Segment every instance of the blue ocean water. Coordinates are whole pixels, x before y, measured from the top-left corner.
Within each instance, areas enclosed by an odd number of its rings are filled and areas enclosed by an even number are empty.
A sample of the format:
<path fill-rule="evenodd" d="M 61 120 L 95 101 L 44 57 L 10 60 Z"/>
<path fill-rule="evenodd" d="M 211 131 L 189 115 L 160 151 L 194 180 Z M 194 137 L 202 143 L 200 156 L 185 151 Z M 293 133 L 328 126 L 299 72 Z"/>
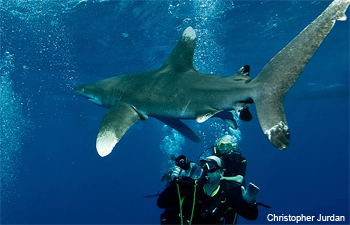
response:
<path fill-rule="evenodd" d="M 296 222 L 272 222 L 267 220 L 267 215 L 317 216 L 345 216 L 346 222 L 332 222 L 348 224 L 350 219 L 349 210 L 349 21 L 337 22 L 286 97 L 284 104 L 291 135 L 290 146 L 284 151 L 277 150 L 268 142 L 261 129 L 257 119 L 254 105 L 250 108 L 254 118 L 251 122 L 239 122 L 239 131 L 230 131 L 220 120 L 212 119 L 199 125 L 193 121 L 187 122 L 203 140 L 201 144 L 194 144 L 155 119 L 137 123 L 128 132 L 110 155 L 102 159 L 95 150 L 96 135 L 106 109 L 97 106 L 76 95 L 72 89 L 78 85 L 118 75 L 154 69 L 162 65 L 184 29 L 191 25 L 196 31 L 198 39 L 194 62 L 198 71 L 229 76 L 235 74 L 238 69 L 247 64 L 251 65 L 251 77 L 256 77 L 266 63 L 329 5 L 330 1 L 224 1 L 214 0 L 192 1 L 106 1 L 62 0 L 22 1 L 3 0 L 0 7 L 1 25 L 1 224 L 159 224 L 161 211 L 156 207 L 156 198 L 143 198 L 148 194 L 163 190 L 164 183 L 159 180 L 168 167 L 171 154 L 184 154 L 195 161 L 202 151 L 213 144 L 215 139 L 226 133 L 234 133 L 248 162 L 246 179 L 261 188 L 257 200 L 273 207 L 269 209 L 260 207 L 259 217 L 255 222 L 239 218 L 239 223 L 270 224 Z"/>

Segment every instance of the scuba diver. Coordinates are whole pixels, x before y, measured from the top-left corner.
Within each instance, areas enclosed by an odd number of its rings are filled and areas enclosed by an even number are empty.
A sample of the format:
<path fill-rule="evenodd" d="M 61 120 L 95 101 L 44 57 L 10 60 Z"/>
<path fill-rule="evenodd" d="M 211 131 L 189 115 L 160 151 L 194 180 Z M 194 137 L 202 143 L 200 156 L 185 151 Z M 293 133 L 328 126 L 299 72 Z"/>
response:
<path fill-rule="evenodd" d="M 204 159 L 208 156 L 214 155 L 220 157 L 224 162 L 226 166 L 224 175 L 221 179 L 229 180 L 241 184 L 245 187 L 245 179 L 246 169 L 247 163 L 246 158 L 241 155 L 241 150 L 236 142 L 234 137 L 230 135 L 225 135 L 217 140 L 215 145 L 210 147 L 203 151 L 201 155 L 198 157 L 197 164 L 199 165 L 200 160 Z M 166 187 L 173 178 L 171 177 L 173 173 L 174 167 L 172 167 L 161 177 L 161 182 L 166 182 Z M 161 191 L 146 195 L 143 197 L 148 198 L 157 197 Z M 177 159 L 175 155 L 171 155 L 171 160 L 176 166 L 176 161 L 183 156 L 178 157 Z M 184 170 L 181 171 L 181 176 L 189 176 Z M 192 165 L 196 163 L 192 162 L 189 164 Z"/>
<path fill-rule="evenodd" d="M 242 186 L 239 183 L 222 178 L 225 172 L 225 163 L 217 156 L 210 156 L 200 161 L 200 168 L 197 164 L 187 161 L 186 156 L 180 156 L 176 161 L 176 165 L 171 176 L 172 180 L 169 184 L 159 196 L 157 203 L 159 208 L 164 208 L 165 210 L 161 215 L 161 224 L 236 224 L 237 213 L 248 220 L 255 220 L 258 216 L 258 210 L 256 202 L 256 198 L 259 191 L 258 187 L 250 183 L 247 190 Z M 230 213 L 231 211 L 236 213 Z"/>
<path fill-rule="evenodd" d="M 246 169 L 247 163 L 246 158 L 241 155 L 241 149 L 235 141 L 234 137 L 230 135 L 225 135 L 217 140 L 215 145 L 205 150 L 198 158 L 197 162 L 206 157 L 210 155 L 214 155 L 220 157 L 224 161 L 226 170 L 222 178 L 223 179 L 233 181 L 241 184 L 245 187 L 245 179 Z"/>

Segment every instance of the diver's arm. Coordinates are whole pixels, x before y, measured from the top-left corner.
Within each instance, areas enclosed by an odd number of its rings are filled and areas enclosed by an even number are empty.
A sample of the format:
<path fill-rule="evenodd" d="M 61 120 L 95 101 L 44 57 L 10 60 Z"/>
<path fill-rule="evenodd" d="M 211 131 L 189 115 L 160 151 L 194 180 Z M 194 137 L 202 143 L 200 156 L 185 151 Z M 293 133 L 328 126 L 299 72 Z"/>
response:
<path fill-rule="evenodd" d="M 221 180 L 233 181 L 237 183 L 242 184 L 244 179 L 245 178 L 241 175 L 236 175 L 238 176 L 226 177 L 222 177 Z"/>

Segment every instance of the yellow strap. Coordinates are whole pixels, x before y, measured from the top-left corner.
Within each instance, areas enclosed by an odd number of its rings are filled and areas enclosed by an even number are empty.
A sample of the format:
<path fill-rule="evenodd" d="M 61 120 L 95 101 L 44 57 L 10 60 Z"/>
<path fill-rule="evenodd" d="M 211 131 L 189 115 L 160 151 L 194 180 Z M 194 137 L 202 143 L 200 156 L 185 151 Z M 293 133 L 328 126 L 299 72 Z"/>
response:
<path fill-rule="evenodd" d="M 237 216 L 238 214 L 239 213 L 235 212 L 235 216 L 232 224 L 235 224 L 237 220 Z M 225 211 L 224 215 L 230 210 L 234 210 L 230 207 Z M 223 218 L 224 218 L 224 217 L 223 216 Z"/>
<path fill-rule="evenodd" d="M 215 196 L 218 192 L 220 188 L 220 184 L 211 194 L 210 197 L 211 197 Z M 205 188 L 203 186 L 203 189 L 205 193 L 206 195 L 207 193 L 207 192 Z"/>
<path fill-rule="evenodd" d="M 193 199 L 193 203 L 191 217 L 189 224 L 190 225 L 192 224 L 193 215 L 194 211 L 195 203 L 195 198 L 196 192 L 197 182 L 195 182 L 194 191 Z"/>
<path fill-rule="evenodd" d="M 233 224 L 235 224 L 237 219 L 237 211 L 235 214 L 235 217 L 233 221 Z"/>
<path fill-rule="evenodd" d="M 181 220 L 181 225 L 183 225 L 183 219 L 182 208 L 185 197 L 185 196 L 181 199 L 179 184 L 177 183 L 176 182 L 177 188 L 179 199 L 180 214 Z M 189 222 L 189 225 L 193 224 L 192 223 L 194 211 L 195 203 L 195 198 L 196 192 L 197 182 L 195 182 L 194 191 L 193 200 L 193 204 L 192 209 L 191 218 Z"/>
<path fill-rule="evenodd" d="M 211 197 L 215 196 L 218 192 L 220 188 L 220 184 L 213 192 L 211 195 Z"/>

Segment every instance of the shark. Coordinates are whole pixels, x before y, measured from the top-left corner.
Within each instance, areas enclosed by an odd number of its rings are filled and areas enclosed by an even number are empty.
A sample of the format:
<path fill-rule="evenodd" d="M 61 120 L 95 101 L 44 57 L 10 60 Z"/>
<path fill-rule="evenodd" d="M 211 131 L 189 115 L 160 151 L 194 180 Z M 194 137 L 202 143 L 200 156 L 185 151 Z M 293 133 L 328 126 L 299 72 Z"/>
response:
<path fill-rule="evenodd" d="M 96 146 L 98 154 L 102 157 L 109 155 L 123 136 L 134 123 L 141 121 L 146 121 L 149 117 L 153 117 L 173 128 L 192 141 L 199 143 L 200 139 L 196 133 L 181 120 L 195 120 L 200 124 L 213 117 L 221 118 L 228 126 L 237 129 L 237 124 L 232 113 L 234 110 L 242 121 L 251 121 L 253 117 L 249 110 L 250 105 L 255 104 L 257 116 L 262 129 L 268 140 L 278 149 L 285 150 L 290 143 L 290 134 L 283 106 L 283 98 L 302 72 L 308 62 L 333 27 L 337 20 L 342 21 L 346 20 L 345 12 L 350 4 L 350 0 L 335 0 L 312 22 L 268 62 L 254 80 L 250 76 L 250 67 L 246 65 L 239 69 L 237 73 L 232 76 L 222 76 L 204 73 L 200 73 L 193 65 L 193 60 L 196 44 L 196 31 L 191 27 L 186 28 L 163 65 L 158 69 L 122 75 L 117 76 L 82 85 L 73 89 L 77 93 L 85 97 L 91 102 L 108 109 L 102 121 L 97 135 Z"/>

